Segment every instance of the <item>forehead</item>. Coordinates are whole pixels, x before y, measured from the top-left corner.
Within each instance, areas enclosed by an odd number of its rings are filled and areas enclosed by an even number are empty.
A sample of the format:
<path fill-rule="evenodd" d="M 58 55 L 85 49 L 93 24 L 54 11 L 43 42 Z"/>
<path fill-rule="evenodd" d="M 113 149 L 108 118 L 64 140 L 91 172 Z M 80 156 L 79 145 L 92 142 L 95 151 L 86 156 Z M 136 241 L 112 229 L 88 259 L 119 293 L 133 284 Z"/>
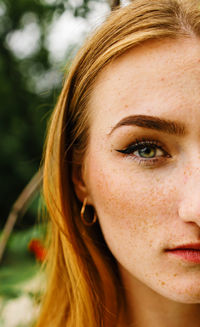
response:
<path fill-rule="evenodd" d="M 130 50 L 112 62 L 98 75 L 90 100 L 89 108 L 91 115 L 91 127 L 98 123 L 98 128 L 110 128 L 112 124 L 126 115 L 137 114 L 161 115 L 166 118 L 171 118 L 171 115 L 177 115 L 173 118 L 179 118 L 180 114 L 183 115 L 183 111 L 177 109 L 182 108 L 183 104 L 190 110 L 195 107 L 200 106 L 200 40 L 197 38 L 186 38 L 174 40 L 169 39 L 149 41 Z"/>

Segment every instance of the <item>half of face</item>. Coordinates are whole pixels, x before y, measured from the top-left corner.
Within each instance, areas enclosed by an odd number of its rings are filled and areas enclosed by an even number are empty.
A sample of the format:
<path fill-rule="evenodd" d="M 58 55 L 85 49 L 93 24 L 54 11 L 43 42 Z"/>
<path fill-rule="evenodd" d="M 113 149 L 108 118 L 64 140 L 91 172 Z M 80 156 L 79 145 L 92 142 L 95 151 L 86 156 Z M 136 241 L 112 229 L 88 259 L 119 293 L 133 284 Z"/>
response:
<path fill-rule="evenodd" d="M 152 292 L 176 301 L 186 303 L 200 303 L 200 259 L 195 262 L 190 255 L 179 255 L 172 250 L 184 244 L 200 244 L 200 97 L 200 41 L 194 38 L 185 39 L 150 41 L 127 52 L 107 66 L 98 76 L 92 93 L 88 110 L 90 110 L 90 135 L 87 155 L 84 162 L 82 179 L 74 179 L 77 194 L 81 202 L 86 195 L 89 204 L 93 205 L 97 213 L 101 228 L 108 246 L 118 263 L 124 285 L 128 289 L 135 301 L 145 292 Z M 137 286 L 138 292 L 134 291 Z"/>

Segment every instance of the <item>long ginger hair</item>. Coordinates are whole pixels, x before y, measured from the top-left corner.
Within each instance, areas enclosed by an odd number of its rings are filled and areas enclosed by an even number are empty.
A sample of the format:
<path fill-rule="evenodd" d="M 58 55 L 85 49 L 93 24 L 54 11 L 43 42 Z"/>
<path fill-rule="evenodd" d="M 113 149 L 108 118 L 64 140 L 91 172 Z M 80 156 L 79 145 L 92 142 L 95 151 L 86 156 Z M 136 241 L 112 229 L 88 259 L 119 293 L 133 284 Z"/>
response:
<path fill-rule="evenodd" d="M 125 299 L 115 259 L 110 252 L 105 242 L 98 222 L 91 227 L 85 226 L 80 218 L 80 211 L 82 204 L 76 196 L 72 179 L 72 165 L 82 166 L 90 135 L 89 116 L 87 105 L 98 74 L 109 62 L 122 54 L 129 49 L 135 47 L 148 40 L 200 36 L 200 0 L 134 0 L 130 5 L 113 11 L 103 24 L 78 52 L 67 78 L 55 109 L 50 120 L 44 155 L 44 184 L 43 191 L 46 205 L 50 219 L 48 252 L 47 261 L 47 289 L 43 300 L 40 316 L 37 323 L 37 327 L 113 327 L 120 326 L 120 317 L 125 309 Z"/>

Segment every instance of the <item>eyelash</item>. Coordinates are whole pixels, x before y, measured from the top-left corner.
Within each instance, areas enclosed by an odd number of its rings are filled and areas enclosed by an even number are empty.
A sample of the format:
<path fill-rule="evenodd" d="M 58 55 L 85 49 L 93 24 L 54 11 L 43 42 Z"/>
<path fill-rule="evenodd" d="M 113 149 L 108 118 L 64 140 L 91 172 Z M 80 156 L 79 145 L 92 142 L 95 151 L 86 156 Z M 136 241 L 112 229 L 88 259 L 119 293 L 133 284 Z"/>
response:
<path fill-rule="evenodd" d="M 170 158 L 171 157 L 163 147 L 163 145 L 157 140 L 143 138 L 137 139 L 132 143 L 122 150 L 115 150 L 127 156 L 131 156 L 133 160 L 137 160 L 139 164 L 141 164 L 145 166 L 151 166 L 155 165 L 160 162 L 160 163 L 164 161 L 166 158 Z M 133 153 L 140 150 L 144 149 L 145 147 L 147 148 L 154 149 L 155 151 L 158 149 L 162 151 L 164 155 L 151 158 L 143 158 L 138 155 L 134 155 Z"/>

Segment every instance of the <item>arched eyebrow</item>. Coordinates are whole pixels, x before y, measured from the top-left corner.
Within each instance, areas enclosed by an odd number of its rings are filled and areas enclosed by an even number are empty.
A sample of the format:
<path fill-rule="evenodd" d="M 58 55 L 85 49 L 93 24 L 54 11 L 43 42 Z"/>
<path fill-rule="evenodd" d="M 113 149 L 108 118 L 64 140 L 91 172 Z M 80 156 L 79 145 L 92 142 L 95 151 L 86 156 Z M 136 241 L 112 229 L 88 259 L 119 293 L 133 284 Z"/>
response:
<path fill-rule="evenodd" d="M 180 122 L 163 119 L 162 119 L 158 117 L 145 115 L 132 115 L 124 118 L 117 123 L 111 130 L 108 134 L 109 137 L 117 128 L 124 126 L 130 126 L 132 125 L 140 127 L 145 128 L 151 129 L 163 132 L 169 134 L 171 134 L 179 136 L 185 136 L 187 133 L 186 128 L 184 124 Z"/>

